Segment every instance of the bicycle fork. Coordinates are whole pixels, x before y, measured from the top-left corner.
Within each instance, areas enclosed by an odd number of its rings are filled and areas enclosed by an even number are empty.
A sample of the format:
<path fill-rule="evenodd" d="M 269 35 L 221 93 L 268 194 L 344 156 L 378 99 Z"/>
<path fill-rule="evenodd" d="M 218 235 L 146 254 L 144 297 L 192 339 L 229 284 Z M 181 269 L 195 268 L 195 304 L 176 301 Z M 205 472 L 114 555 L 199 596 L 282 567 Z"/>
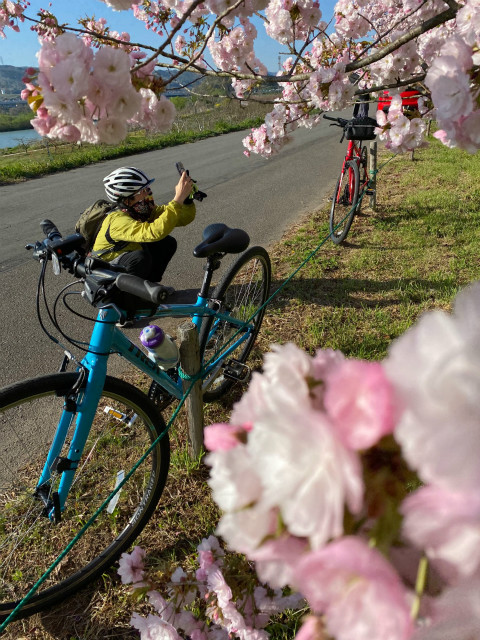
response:
<path fill-rule="evenodd" d="M 113 333 L 113 325 L 104 321 L 95 325 L 88 353 L 78 369 L 78 379 L 70 390 L 65 394 L 63 410 L 43 470 L 33 495 L 44 503 L 44 515 L 57 524 L 60 520 L 65 507 L 66 499 L 74 481 L 75 472 L 78 467 L 98 406 L 106 378 L 108 353 Z M 73 429 L 73 433 L 67 455 L 62 457 L 61 453 L 67 439 L 68 434 Z M 57 491 L 52 491 L 52 474 L 62 474 Z M 100 313 L 104 320 L 108 313 L 104 311 Z"/>

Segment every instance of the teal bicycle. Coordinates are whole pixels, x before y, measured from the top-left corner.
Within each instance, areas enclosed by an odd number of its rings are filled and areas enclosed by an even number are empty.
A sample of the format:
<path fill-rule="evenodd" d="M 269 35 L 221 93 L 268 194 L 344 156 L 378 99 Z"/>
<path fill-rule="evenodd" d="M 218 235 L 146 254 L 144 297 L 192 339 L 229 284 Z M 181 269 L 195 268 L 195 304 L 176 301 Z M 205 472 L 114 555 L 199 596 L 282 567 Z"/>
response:
<path fill-rule="evenodd" d="M 21 618 L 49 607 L 78 590 L 105 571 L 139 535 L 157 506 L 167 479 L 170 455 L 169 440 L 161 410 L 174 400 L 183 398 L 183 385 L 179 366 L 165 372 L 126 336 L 120 325 L 132 300 L 146 308 L 135 312 L 135 319 L 171 317 L 190 317 L 199 331 L 204 401 L 220 399 L 236 382 L 248 379 L 249 368 L 246 362 L 261 326 L 271 281 L 271 266 L 268 254 L 262 247 L 249 247 L 248 233 L 216 223 L 205 228 L 202 241 L 194 250 L 194 256 L 206 259 L 205 276 L 195 304 L 165 304 L 167 290 L 161 286 L 122 272 L 119 268 L 81 253 L 82 236 L 76 234 L 63 239 L 53 223 L 46 221 L 41 224 L 47 239 L 28 246 L 41 265 L 36 308 L 42 329 L 66 351 L 59 372 L 27 380 L 0 390 L 0 610 L 0 620 L 4 620 L 101 505 L 108 504 L 68 554 L 18 612 Z M 96 318 L 87 318 L 94 322 L 89 344 L 75 340 L 60 326 L 58 304 L 62 300 L 68 312 L 74 312 L 70 296 L 77 296 L 97 309 Z M 107 362 L 111 354 L 118 354 L 151 379 L 148 395 L 127 382 L 107 375 Z M 63 268 L 78 278 L 59 292 L 53 305 L 45 294 L 45 273 L 51 260 L 56 274 Z M 239 254 L 212 293 L 212 278 L 226 254 Z M 69 342 L 85 352 L 82 360 L 76 359 L 62 342 Z M 56 340 L 45 324 L 45 308 L 51 323 L 62 337 Z M 154 443 L 152 450 L 129 478 L 128 473 Z M 124 485 L 110 499 L 110 495 L 128 477 Z"/>

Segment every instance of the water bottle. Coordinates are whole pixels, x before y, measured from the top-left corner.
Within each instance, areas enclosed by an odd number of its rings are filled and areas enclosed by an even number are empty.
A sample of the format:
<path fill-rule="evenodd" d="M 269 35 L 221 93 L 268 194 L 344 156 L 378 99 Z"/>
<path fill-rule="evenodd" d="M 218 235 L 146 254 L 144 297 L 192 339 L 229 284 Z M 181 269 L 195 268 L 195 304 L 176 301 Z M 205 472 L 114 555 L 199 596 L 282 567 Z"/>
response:
<path fill-rule="evenodd" d="M 147 349 L 150 356 L 162 370 L 167 370 L 175 366 L 179 360 L 179 349 L 171 337 L 167 334 L 157 325 L 149 325 L 143 329 L 140 335 L 140 341 Z"/>

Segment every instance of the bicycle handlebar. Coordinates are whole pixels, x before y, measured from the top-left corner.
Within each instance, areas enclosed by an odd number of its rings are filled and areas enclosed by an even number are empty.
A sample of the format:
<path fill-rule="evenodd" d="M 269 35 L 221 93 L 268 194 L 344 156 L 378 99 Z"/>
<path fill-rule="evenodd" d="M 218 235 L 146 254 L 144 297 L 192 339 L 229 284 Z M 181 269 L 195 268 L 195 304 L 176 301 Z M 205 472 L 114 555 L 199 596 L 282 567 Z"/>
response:
<path fill-rule="evenodd" d="M 162 285 L 148 281 L 136 276 L 127 273 L 123 273 L 116 276 L 115 284 L 120 291 L 131 294 L 149 302 L 156 304 L 159 304 L 165 300 L 168 294 L 168 289 Z"/>
<path fill-rule="evenodd" d="M 330 126 L 338 126 L 344 128 L 349 122 L 349 120 L 342 118 L 337 118 L 329 116 L 323 114 L 322 118 L 333 121 L 337 124 Z"/>
<path fill-rule="evenodd" d="M 116 286 L 120 291 L 134 295 L 148 302 L 158 304 L 166 299 L 168 290 L 162 285 L 150 282 L 139 277 L 125 273 L 125 268 L 117 264 L 113 269 L 111 264 L 98 258 L 90 257 L 83 258 L 76 252 L 83 246 L 84 240 L 82 234 L 73 234 L 64 239 L 53 222 L 47 219 L 41 222 L 41 227 L 46 237 L 42 242 L 38 241 L 33 245 L 27 245 L 26 249 L 34 249 L 33 257 L 39 261 L 52 259 L 53 253 L 59 259 L 64 267 L 75 276 L 85 279 L 90 277 L 97 278 L 105 283 Z"/>

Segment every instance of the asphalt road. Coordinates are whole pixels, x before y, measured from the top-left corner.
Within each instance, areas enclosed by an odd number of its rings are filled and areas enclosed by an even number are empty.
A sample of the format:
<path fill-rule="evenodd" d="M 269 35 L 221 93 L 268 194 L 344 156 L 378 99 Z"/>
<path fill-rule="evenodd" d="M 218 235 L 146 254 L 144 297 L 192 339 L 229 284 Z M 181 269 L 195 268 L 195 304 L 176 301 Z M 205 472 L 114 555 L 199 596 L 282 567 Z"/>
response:
<path fill-rule="evenodd" d="M 44 335 L 38 324 L 35 308 L 35 296 L 39 267 L 24 248 L 27 243 L 41 238 L 39 222 L 45 218 L 53 219 L 63 235 L 71 234 L 79 214 L 96 199 L 104 197 L 102 178 L 118 166 L 136 165 L 157 180 L 152 186 L 156 203 L 168 202 L 173 196 L 173 188 L 178 178 L 174 162 L 181 161 L 209 197 L 201 203 L 197 203 L 197 215 L 194 222 L 173 232 L 179 243 L 179 248 L 168 269 L 164 282 L 179 289 L 198 289 L 203 275 L 203 261 L 194 258 L 191 251 L 201 240 L 202 231 L 209 223 L 220 222 L 247 230 L 251 238 L 251 245 L 260 244 L 267 247 L 282 236 L 283 232 L 303 215 L 318 208 L 332 191 L 345 148 L 339 142 L 339 130 L 324 123 L 312 130 L 299 130 L 282 153 L 267 161 L 256 156 L 245 158 L 241 141 L 246 132 L 233 133 L 193 143 L 105 162 L 0 188 L 1 203 L 0 222 L 2 249 L 0 253 L 0 300 L 1 322 L 0 355 L 0 387 L 15 381 L 57 370 L 62 357 L 61 351 Z M 74 335 L 88 338 L 88 323 L 80 323 L 70 314 L 65 317 L 66 327 Z M 57 278 L 49 277 L 49 292 L 57 291 L 72 279 L 66 273 Z M 122 365 L 111 364 L 117 374 Z"/>

